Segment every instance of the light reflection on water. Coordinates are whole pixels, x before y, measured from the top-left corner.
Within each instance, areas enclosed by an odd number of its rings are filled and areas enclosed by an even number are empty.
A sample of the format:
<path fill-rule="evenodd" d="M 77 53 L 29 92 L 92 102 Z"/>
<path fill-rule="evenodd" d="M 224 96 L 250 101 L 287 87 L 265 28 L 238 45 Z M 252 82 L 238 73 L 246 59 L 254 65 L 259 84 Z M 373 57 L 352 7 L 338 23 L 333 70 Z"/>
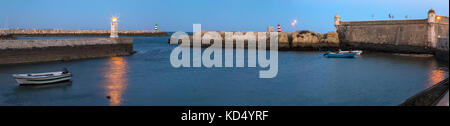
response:
<path fill-rule="evenodd" d="M 428 84 L 431 84 L 427 87 L 430 87 L 438 83 L 443 80 L 447 77 L 449 77 L 445 75 L 447 75 L 446 71 L 445 71 L 441 68 L 439 69 L 435 69 L 431 70 L 429 78 L 430 79 L 430 83 Z"/>
<path fill-rule="evenodd" d="M 107 65 L 105 72 L 103 73 L 106 82 L 104 83 L 106 97 L 107 96 L 111 97 L 109 98 L 110 100 L 109 105 L 113 106 L 117 106 L 122 104 L 124 98 L 122 97 L 124 92 L 125 91 L 128 84 L 127 85 L 128 78 L 127 80 L 126 73 L 128 68 L 126 60 L 122 57 L 110 57 L 107 62 L 106 61 Z"/>

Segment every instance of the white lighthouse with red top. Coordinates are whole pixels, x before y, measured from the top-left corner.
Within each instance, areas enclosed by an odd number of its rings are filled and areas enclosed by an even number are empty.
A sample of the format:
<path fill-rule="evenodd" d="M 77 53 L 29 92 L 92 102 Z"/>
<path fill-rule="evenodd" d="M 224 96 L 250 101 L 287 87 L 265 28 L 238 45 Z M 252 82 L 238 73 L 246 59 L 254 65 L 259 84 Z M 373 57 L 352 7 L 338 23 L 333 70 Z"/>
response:
<path fill-rule="evenodd" d="M 278 32 L 282 32 L 281 29 L 280 24 L 278 24 Z"/>

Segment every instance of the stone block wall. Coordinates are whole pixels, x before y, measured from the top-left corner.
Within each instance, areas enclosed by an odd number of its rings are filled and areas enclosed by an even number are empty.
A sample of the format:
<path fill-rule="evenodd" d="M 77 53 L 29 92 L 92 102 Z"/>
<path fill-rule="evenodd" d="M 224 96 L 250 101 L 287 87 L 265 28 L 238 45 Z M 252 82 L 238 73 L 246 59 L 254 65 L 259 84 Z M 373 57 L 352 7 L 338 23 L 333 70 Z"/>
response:
<path fill-rule="evenodd" d="M 449 39 L 447 38 L 439 38 L 438 41 L 437 48 L 435 50 L 435 54 L 436 58 L 440 60 L 448 63 L 449 61 Z"/>
<path fill-rule="evenodd" d="M 130 55 L 134 53 L 133 48 L 133 38 L 121 38 L 117 39 L 103 38 L 90 38 L 88 39 L 58 39 L 36 40 L 0 40 L 0 65 L 10 64 L 31 63 L 41 62 L 56 61 L 64 61 L 82 59 L 95 58 L 115 56 L 119 56 Z"/>
<path fill-rule="evenodd" d="M 427 29 L 428 31 L 428 24 L 426 19 L 422 19 L 420 20 L 397 20 L 375 21 L 365 21 L 345 22 L 341 22 L 337 29 L 339 36 L 340 43 L 342 48 L 358 49 L 378 51 L 386 52 L 407 53 L 432 53 L 431 43 L 428 40 Z"/>
<path fill-rule="evenodd" d="M 43 29 L 11 29 L 7 30 L 0 30 L 0 33 L 5 32 L 9 33 L 10 34 L 15 37 L 51 37 L 70 36 L 110 36 L 111 31 L 109 30 L 69 30 L 51 29 L 47 30 Z M 169 35 L 168 33 L 161 31 L 157 31 L 137 30 L 119 30 L 118 34 L 120 35 L 118 36 L 165 36 Z"/>

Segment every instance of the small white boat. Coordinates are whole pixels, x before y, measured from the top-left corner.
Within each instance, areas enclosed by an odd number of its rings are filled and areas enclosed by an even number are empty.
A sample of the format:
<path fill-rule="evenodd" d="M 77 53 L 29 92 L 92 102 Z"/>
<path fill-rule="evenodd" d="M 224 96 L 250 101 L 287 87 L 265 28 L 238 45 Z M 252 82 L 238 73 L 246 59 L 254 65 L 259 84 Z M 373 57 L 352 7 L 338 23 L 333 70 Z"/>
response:
<path fill-rule="evenodd" d="M 68 81 L 72 78 L 72 74 L 64 68 L 63 71 L 54 72 L 38 73 L 20 74 L 14 74 L 12 75 L 15 80 L 21 85 L 38 85 L 55 83 L 59 82 Z"/>
<path fill-rule="evenodd" d="M 361 50 L 356 50 L 348 51 L 344 51 L 339 49 L 338 53 L 356 53 L 356 55 L 360 55 L 364 52 Z"/>
<path fill-rule="evenodd" d="M 356 54 L 356 53 L 347 52 L 339 53 L 328 51 L 323 55 L 329 58 L 354 58 Z"/>

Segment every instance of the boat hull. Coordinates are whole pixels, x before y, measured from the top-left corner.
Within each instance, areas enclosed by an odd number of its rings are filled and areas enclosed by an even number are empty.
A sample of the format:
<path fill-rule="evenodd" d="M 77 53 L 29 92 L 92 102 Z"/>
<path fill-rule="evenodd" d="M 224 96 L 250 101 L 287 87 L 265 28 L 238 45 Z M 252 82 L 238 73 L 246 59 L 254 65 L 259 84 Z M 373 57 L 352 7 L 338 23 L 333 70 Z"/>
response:
<path fill-rule="evenodd" d="M 15 78 L 15 79 L 19 85 L 37 85 L 48 84 L 60 82 L 67 81 L 71 80 L 72 76 L 70 75 L 62 75 L 60 76 L 55 76 L 43 78 Z"/>
<path fill-rule="evenodd" d="M 334 54 L 330 53 L 326 53 L 325 56 L 329 58 L 354 58 L 356 54 L 357 53 L 340 53 Z"/>

